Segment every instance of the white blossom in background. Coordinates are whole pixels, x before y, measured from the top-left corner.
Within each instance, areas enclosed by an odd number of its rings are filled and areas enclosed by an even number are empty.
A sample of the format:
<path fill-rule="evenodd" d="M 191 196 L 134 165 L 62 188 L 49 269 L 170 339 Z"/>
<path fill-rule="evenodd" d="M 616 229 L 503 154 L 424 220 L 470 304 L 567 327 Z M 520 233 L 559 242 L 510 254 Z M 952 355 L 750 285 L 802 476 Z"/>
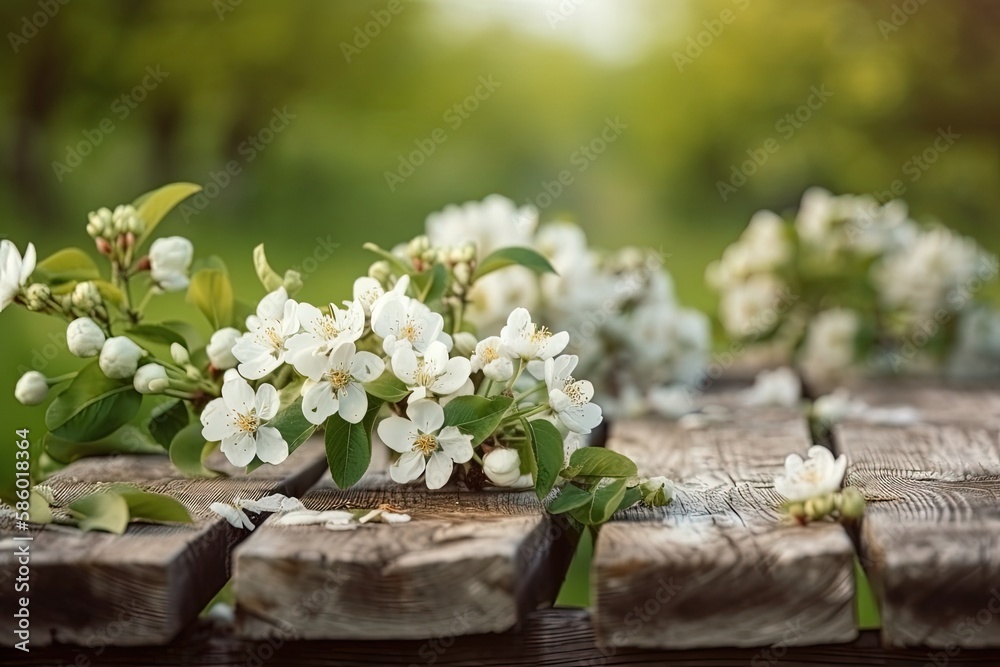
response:
<path fill-rule="evenodd" d="M 732 336 L 739 338 L 767 333 L 779 322 L 779 315 L 777 311 L 787 293 L 787 287 L 783 281 L 770 274 L 756 274 L 742 283 L 731 287 L 722 294 L 720 302 L 720 318 L 725 329 Z"/>
<path fill-rule="evenodd" d="M 329 355 L 313 352 L 307 356 L 301 355 L 297 358 L 296 369 L 308 378 L 301 390 L 303 399 L 302 408 L 304 415 L 311 423 L 319 425 L 334 414 L 338 414 L 347 422 L 356 424 L 362 420 L 368 408 L 368 398 L 362 383 L 374 381 L 384 372 L 385 365 L 382 359 L 370 352 L 357 350 L 353 342 L 340 343 Z"/>
<path fill-rule="evenodd" d="M 820 446 L 813 446 L 808 451 L 808 457 L 805 461 L 797 454 L 791 454 L 785 460 L 784 475 L 777 475 L 774 480 L 774 485 L 777 492 L 792 502 L 804 501 L 840 490 L 846 470 L 847 462 L 846 457 L 842 455 L 835 459 L 829 450 Z"/>
<path fill-rule="evenodd" d="M 507 382 L 514 374 L 513 363 L 503 346 L 501 339 L 497 336 L 490 336 L 477 343 L 471 359 L 471 368 L 472 372 L 482 371 L 485 377 L 495 382 Z"/>
<path fill-rule="evenodd" d="M 576 367 L 579 359 L 576 355 L 563 355 L 556 358 L 549 358 L 544 363 L 544 378 L 548 394 L 549 407 L 567 429 L 575 433 L 588 434 L 603 420 L 601 406 L 591 402 L 594 392 L 592 383 L 587 380 L 577 380 L 571 374 Z"/>
<path fill-rule="evenodd" d="M 464 434 L 455 426 L 442 427 L 444 423 L 444 412 L 440 405 L 429 400 L 422 400 L 407 405 L 407 417 L 391 416 L 380 422 L 377 428 L 378 434 L 385 444 L 402 455 L 390 467 L 390 478 L 399 483 L 406 483 L 416 479 L 426 472 L 426 484 L 429 489 L 441 488 L 452 475 L 454 463 L 466 463 L 473 457 L 472 435 Z"/>
<path fill-rule="evenodd" d="M 72 355 L 82 358 L 87 358 L 99 355 L 106 340 L 104 332 L 91 318 L 82 317 L 74 320 L 68 325 L 66 334 L 67 346 Z"/>
<path fill-rule="evenodd" d="M 232 354 L 240 363 L 238 368 L 241 375 L 249 379 L 259 379 L 274 371 L 286 360 L 288 339 L 299 330 L 296 301 L 289 299 L 285 289 L 281 287 L 263 298 L 257 307 L 256 314 L 248 317 L 246 322 L 247 332 L 241 336 L 232 349 Z"/>
<path fill-rule="evenodd" d="M 237 341 L 243 334 L 232 326 L 217 330 L 213 333 L 206 348 L 206 353 L 210 362 L 215 369 L 224 371 L 235 368 L 240 361 L 233 355 L 233 349 Z"/>
<path fill-rule="evenodd" d="M 480 201 L 470 201 L 463 204 L 446 206 L 442 211 L 430 214 L 425 225 L 428 238 L 433 246 L 453 246 L 473 244 L 477 247 L 480 259 L 499 248 L 514 246 L 531 246 L 535 230 L 538 224 L 538 211 L 532 207 L 517 207 L 513 201 L 495 193 Z"/>
<path fill-rule="evenodd" d="M 132 233 L 137 235 L 143 232 L 145 227 L 143 222 L 138 215 L 137 210 L 133 205 L 118 205 L 111 214 L 110 229 L 114 234 L 121 234 Z"/>
<path fill-rule="evenodd" d="M 506 448 L 495 448 L 483 457 L 483 470 L 488 479 L 497 486 L 506 487 L 514 485 L 520 479 L 520 458 L 517 450 Z"/>
<path fill-rule="evenodd" d="M 288 444 L 277 429 L 266 424 L 275 417 L 279 408 L 279 396 L 273 385 L 263 383 L 255 392 L 246 380 L 240 378 L 225 383 L 222 388 L 222 396 L 210 402 L 201 415 L 202 435 L 209 442 L 221 441 L 221 450 L 233 465 L 243 467 L 252 462 L 255 456 L 265 463 L 278 464 L 285 460 L 289 453 Z"/>
<path fill-rule="evenodd" d="M 399 347 L 391 356 L 391 366 L 393 374 L 405 383 L 411 392 L 408 400 L 411 404 L 422 399 L 434 396 L 446 396 L 459 390 L 469 379 L 471 371 L 471 361 L 463 357 L 449 357 L 445 345 L 438 341 L 433 341 L 426 346 L 422 357 L 418 357 L 414 349 L 407 347 Z"/>
<path fill-rule="evenodd" d="M 860 318 L 857 312 L 844 308 L 835 308 L 820 312 L 810 320 L 800 358 L 801 366 L 811 379 L 822 381 L 836 379 L 854 363 L 856 354 L 856 341 L 861 325 Z"/>
<path fill-rule="evenodd" d="M 87 233 L 92 237 L 108 237 L 113 234 L 112 211 L 105 206 L 88 214 L 88 223 L 86 227 Z"/>
<path fill-rule="evenodd" d="M 46 400 L 48 392 L 48 382 L 46 376 L 37 371 L 28 371 L 21 376 L 16 385 L 15 390 L 15 397 L 21 404 L 29 406 L 38 405 Z"/>
<path fill-rule="evenodd" d="M 917 233 L 916 225 L 909 219 L 906 204 L 900 200 L 894 200 L 882 205 L 869 195 L 843 195 L 835 196 L 825 189 L 813 187 L 804 193 L 795 222 L 795 228 L 802 243 L 825 257 L 840 253 L 849 253 L 871 256 L 900 247 L 908 243 Z"/>
<path fill-rule="evenodd" d="M 161 290 L 169 292 L 184 290 L 188 287 L 189 281 L 188 273 L 193 259 L 193 245 L 189 240 L 183 237 L 176 236 L 156 239 L 151 245 L 149 253 L 151 278 Z"/>
<path fill-rule="evenodd" d="M 135 390 L 141 394 L 153 394 L 162 393 L 169 385 L 169 380 L 167 376 L 166 369 L 161 365 L 154 363 L 150 363 L 139 367 L 134 376 L 133 383 Z"/>
<path fill-rule="evenodd" d="M 36 265 L 36 252 L 32 242 L 27 245 L 23 258 L 14 243 L 4 238 L 0 243 L 0 311 L 9 306 L 21 290 L 26 284 Z"/>
<path fill-rule="evenodd" d="M 958 323 L 956 345 L 948 361 L 948 373 L 962 377 L 988 376 L 1000 373 L 1000 310 L 985 306 L 980 306 L 963 313 Z"/>
<path fill-rule="evenodd" d="M 342 309 L 330 303 L 330 314 L 324 314 L 316 307 L 307 303 L 298 303 L 296 315 L 301 327 L 300 331 L 289 338 L 286 345 L 291 363 L 302 373 L 297 364 L 297 360 L 315 354 L 327 354 L 342 343 L 354 343 L 362 336 L 365 326 L 365 317 L 364 310 L 360 303 L 351 303 Z"/>
<path fill-rule="evenodd" d="M 872 276 L 882 301 L 887 307 L 904 310 L 916 321 L 932 318 L 938 309 L 954 310 L 959 297 L 962 304 L 971 297 L 970 286 L 982 270 L 990 268 L 991 276 L 996 273 L 996 258 L 985 254 L 971 238 L 961 236 L 944 227 L 939 226 L 921 232 L 912 243 L 886 256 L 872 268 Z"/>
<path fill-rule="evenodd" d="M 109 338 L 104 344 L 99 355 L 99 366 L 106 376 L 113 379 L 132 379 L 136 372 L 139 360 L 147 355 L 146 351 L 130 339 L 123 336 Z"/>
<path fill-rule="evenodd" d="M 756 376 L 753 386 L 744 392 L 743 398 L 745 405 L 793 407 L 797 405 L 801 399 L 802 390 L 801 381 L 793 369 L 786 367 L 762 371 Z"/>

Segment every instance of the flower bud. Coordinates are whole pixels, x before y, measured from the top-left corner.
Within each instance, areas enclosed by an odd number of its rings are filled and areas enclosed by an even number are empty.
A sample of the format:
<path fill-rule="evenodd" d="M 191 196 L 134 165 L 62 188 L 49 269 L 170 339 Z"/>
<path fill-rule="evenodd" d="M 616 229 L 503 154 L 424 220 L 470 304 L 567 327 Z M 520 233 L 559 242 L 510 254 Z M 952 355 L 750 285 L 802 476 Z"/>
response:
<path fill-rule="evenodd" d="M 121 205 L 116 207 L 111 216 L 112 222 L 111 226 L 114 234 L 118 235 L 130 233 L 137 234 L 141 234 L 145 228 L 144 224 L 138 216 L 137 212 L 134 206 L 130 205 Z"/>
<path fill-rule="evenodd" d="M 31 406 L 40 404 L 46 399 L 48 391 L 48 385 L 47 378 L 41 373 L 37 371 L 28 371 L 18 380 L 15 390 L 15 397 L 22 404 Z"/>
<path fill-rule="evenodd" d="M 233 354 L 232 350 L 236 342 L 241 336 L 241 332 L 234 328 L 228 327 L 214 332 L 206 348 L 206 352 L 210 362 L 215 369 L 226 370 L 236 367 L 239 363 Z"/>
<path fill-rule="evenodd" d="M 123 379 L 132 378 L 136 373 L 139 359 L 146 356 L 146 352 L 130 339 L 121 336 L 108 339 L 102 348 L 99 359 L 99 366 L 106 376 L 113 379 Z"/>
<path fill-rule="evenodd" d="M 647 506 L 654 507 L 664 506 L 670 503 L 674 496 L 674 492 L 675 488 L 673 482 L 664 476 L 660 476 L 647 479 L 640 483 L 640 491 L 643 497 L 643 501 Z"/>
<path fill-rule="evenodd" d="M 169 386 L 169 382 L 165 368 L 161 365 L 154 363 L 150 363 L 138 368 L 134 375 L 133 384 L 136 391 L 142 394 L 147 394 L 160 393 Z"/>
<path fill-rule="evenodd" d="M 475 351 L 478 342 L 473 334 L 465 331 L 460 331 L 453 335 L 453 351 L 460 356 L 467 357 L 471 356 Z"/>
<path fill-rule="evenodd" d="M 45 283 L 35 283 L 26 288 L 26 304 L 28 309 L 34 311 L 44 310 L 51 296 L 51 290 Z"/>
<path fill-rule="evenodd" d="M 846 519 L 855 519 L 859 518 L 864 514 L 865 504 L 864 498 L 860 491 L 855 487 L 846 487 L 839 493 L 839 508 L 841 516 Z"/>
<path fill-rule="evenodd" d="M 73 306 L 84 311 L 90 311 L 102 301 L 102 297 L 96 284 L 90 281 L 86 281 L 77 284 L 72 293 L 71 299 Z"/>
<path fill-rule="evenodd" d="M 170 351 L 173 361 L 180 366 L 187 366 L 190 362 L 190 356 L 187 350 L 177 342 L 171 344 Z"/>
<path fill-rule="evenodd" d="M 293 295 L 301 289 L 303 285 L 301 274 L 297 271 L 290 269 L 285 272 L 282 285 L 289 295 Z"/>
<path fill-rule="evenodd" d="M 88 214 L 88 223 L 86 229 L 88 234 L 95 239 L 109 235 L 112 230 L 112 212 L 107 208 L 101 208 L 97 211 Z"/>
<path fill-rule="evenodd" d="M 70 323 L 67 329 L 67 345 L 70 352 L 77 357 L 86 358 L 99 355 L 106 340 L 105 334 L 91 318 L 81 317 Z"/>
<path fill-rule="evenodd" d="M 391 274 L 391 268 L 387 260 L 379 260 L 370 265 L 368 272 L 368 276 L 375 279 L 382 284 L 386 284 L 388 281 Z"/>
<path fill-rule="evenodd" d="M 805 501 L 804 508 L 807 518 L 814 521 L 824 518 L 834 511 L 834 501 L 832 493 L 823 495 L 814 497 Z"/>
<path fill-rule="evenodd" d="M 496 448 L 486 455 L 483 460 L 483 471 L 493 484 L 506 487 L 515 484 L 520 476 L 520 459 L 516 450 L 507 448 Z"/>
<path fill-rule="evenodd" d="M 462 285 L 468 285 L 471 279 L 472 271 L 470 264 L 464 261 L 454 265 L 453 270 L 453 274 L 457 282 Z"/>
<path fill-rule="evenodd" d="M 99 253 L 106 256 L 110 255 L 112 251 L 112 247 L 110 243 L 106 238 L 102 237 L 95 238 L 95 244 L 97 249 Z"/>
<path fill-rule="evenodd" d="M 187 239 L 179 236 L 156 239 L 151 246 L 149 256 L 150 260 L 151 276 L 161 290 L 168 291 L 179 291 L 187 288 L 189 281 L 187 273 L 193 258 L 193 244 Z"/>

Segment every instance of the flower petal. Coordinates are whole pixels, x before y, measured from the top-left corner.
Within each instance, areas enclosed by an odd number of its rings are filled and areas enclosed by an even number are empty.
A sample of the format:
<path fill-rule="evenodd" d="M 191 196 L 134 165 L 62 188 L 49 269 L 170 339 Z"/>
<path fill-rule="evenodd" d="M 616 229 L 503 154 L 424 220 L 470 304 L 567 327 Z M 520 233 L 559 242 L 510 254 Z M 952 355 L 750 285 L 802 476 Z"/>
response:
<path fill-rule="evenodd" d="M 385 363 L 381 358 L 370 352 L 364 351 L 356 353 L 351 361 L 350 371 L 353 378 L 361 382 L 370 382 L 381 376 L 385 369 Z"/>
<path fill-rule="evenodd" d="M 339 405 L 328 382 L 310 383 L 303 387 L 303 397 L 302 408 L 303 414 L 310 423 L 317 425 L 321 424 L 338 411 Z"/>
<path fill-rule="evenodd" d="M 464 463 L 469 461 L 473 455 L 473 449 L 471 445 L 472 435 L 464 434 L 456 427 L 452 426 L 448 426 L 441 430 L 437 440 L 441 450 L 457 463 Z"/>
<path fill-rule="evenodd" d="M 428 400 L 419 400 L 409 404 L 407 411 L 407 415 L 422 433 L 434 433 L 443 426 L 444 419 L 444 415 L 442 407 L 435 402 Z"/>
<path fill-rule="evenodd" d="M 253 390 L 246 380 L 239 378 L 224 383 L 222 390 L 222 396 L 227 407 L 236 411 L 241 414 L 249 414 L 255 406 L 255 395 Z"/>
<path fill-rule="evenodd" d="M 419 362 L 415 352 L 408 346 L 394 350 L 391 359 L 391 366 L 393 374 L 408 385 L 412 385 L 416 384 L 416 377 L 419 366 Z"/>
<path fill-rule="evenodd" d="M 234 436 L 238 431 L 229 416 L 229 411 L 223 398 L 218 398 L 211 401 L 205 408 L 201 416 L 201 422 L 203 426 L 202 435 L 207 442 L 216 442 L 228 437 Z"/>
<path fill-rule="evenodd" d="M 380 439 L 393 450 L 401 453 L 410 452 L 418 434 L 417 426 L 408 419 L 393 415 L 383 420 L 377 426 L 377 432 Z"/>
<path fill-rule="evenodd" d="M 21 265 L 19 279 L 19 284 L 23 286 L 34 270 L 36 263 L 36 251 L 33 243 L 28 243 Z"/>
<path fill-rule="evenodd" d="M 396 483 L 406 483 L 417 479 L 424 471 L 426 463 L 424 456 L 418 452 L 410 451 L 401 455 L 399 459 L 390 466 L 390 476 Z"/>
<path fill-rule="evenodd" d="M 255 399 L 255 405 L 258 417 L 263 420 L 270 420 L 276 415 L 279 409 L 280 401 L 277 391 L 274 386 L 268 383 L 264 383 L 258 387 Z"/>
<path fill-rule="evenodd" d="M 361 422 L 368 408 L 367 394 L 360 383 L 352 382 L 347 386 L 345 390 L 341 395 L 339 401 L 339 413 L 342 418 L 349 423 L 355 424 Z"/>
<path fill-rule="evenodd" d="M 453 471 L 453 463 L 451 458 L 443 451 L 437 451 L 432 454 L 426 464 L 426 484 L 429 489 L 437 489 L 442 487 L 447 483 L 451 476 Z"/>
<path fill-rule="evenodd" d="M 232 465 L 239 467 L 245 467 L 253 460 L 256 454 L 256 442 L 253 435 L 245 433 L 241 433 L 234 436 L 223 438 L 220 448 Z"/>
<path fill-rule="evenodd" d="M 284 461 L 289 455 L 289 448 L 287 443 L 279 431 L 275 428 L 267 426 L 258 428 L 256 441 L 257 455 L 262 461 L 272 464 L 278 464 Z"/>
<path fill-rule="evenodd" d="M 431 390 L 440 395 L 447 395 L 459 390 L 469 377 L 471 372 L 471 363 L 469 359 L 462 357 L 456 357 L 447 360 L 445 367 L 431 386 Z"/>

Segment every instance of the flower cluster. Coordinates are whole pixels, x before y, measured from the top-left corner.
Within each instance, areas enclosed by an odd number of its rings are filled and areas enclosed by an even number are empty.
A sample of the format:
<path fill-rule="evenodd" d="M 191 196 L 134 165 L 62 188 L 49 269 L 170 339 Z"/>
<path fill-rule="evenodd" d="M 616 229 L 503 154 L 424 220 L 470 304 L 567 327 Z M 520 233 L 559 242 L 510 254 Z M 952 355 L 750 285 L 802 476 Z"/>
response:
<path fill-rule="evenodd" d="M 702 350 L 708 335 L 698 316 L 676 308 L 668 277 L 634 252 L 597 260 L 577 229 L 564 226 L 535 234 L 536 216 L 499 196 L 430 216 L 427 234 L 391 251 L 368 245 L 380 258 L 354 283 L 350 301 L 317 305 L 295 298 L 303 282 L 295 270 L 277 274 L 259 245 L 252 259 L 265 293 L 251 313 L 238 301 L 224 264 L 217 258 L 195 263 L 192 243 L 182 237 L 150 238 L 165 214 L 199 187 L 177 183 L 140 197 L 134 204 L 92 212 L 86 229 L 110 267 L 110 278 L 102 279 L 96 263 L 83 250 L 66 249 L 36 264 L 33 245 L 22 256 L 8 240 L 0 246 L 0 308 L 14 303 L 67 320 L 67 347 L 73 355 L 90 360 L 78 371 L 52 379 L 32 370 L 18 381 L 15 396 L 27 405 L 45 402 L 51 386 L 61 386 L 46 414 L 46 426 L 63 444 L 100 442 L 103 450 L 163 447 L 183 473 L 212 476 L 205 459 L 217 446 L 233 466 L 278 465 L 317 430 L 324 430 L 331 475 L 342 489 L 354 484 L 368 471 L 374 435 L 395 453 L 389 476 L 398 483 L 421 481 L 432 490 L 454 482 L 474 490 L 487 486 L 533 489 L 541 500 L 553 494 L 551 512 L 565 512 L 584 525 L 602 523 L 616 510 L 641 502 L 656 506 L 670 502 L 673 486 L 663 478 L 642 479 L 628 458 L 600 448 L 581 447 L 582 439 L 603 422 L 599 387 L 583 377 L 610 373 L 605 357 L 641 351 L 634 378 L 614 377 L 615 391 L 643 393 L 692 372 L 685 344 Z M 181 290 L 212 327 L 206 338 L 187 322 L 149 322 L 145 306 L 159 294 Z M 244 511 L 265 511 L 239 502 L 214 508 L 235 524 L 248 525 Z M 577 322 L 575 344 L 569 331 L 551 328 L 554 322 Z M 565 233 L 576 239 L 578 255 L 566 256 Z M 579 324 L 592 315 L 599 326 L 589 333 Z M 140 409 L 144 399 L 155 402 L 149 420 Z M 360 521 L 397 519 L 389 511 Z M 140 301 L 131 301 L 138 285 L 146 288 Z M 525 306 L 541 309 L 536 320 Z"/>
<path fill-rule="evenodd" d="M 831 384 L 863 362 L 875 369 L 897 371 L 908 365 L 926 365 L 946 357 L 952 368 L 981 369 L 984 356 L 996 366 L 1000 359 L 995 333 L 1000 327 L 1000 314 L 974 306 L 983 284 L 997 276 L 997 258 L 984 252 L 975 242 L 942 226 L 921 226 L 909 218 L 905 204 L 899 200 L 882 205 L 869 196 L 836 196 L 816 187 L 807 191 L 791 223 L 768 210 L 755 214 L 744 232 L 705 273 L 709 284 L 720 293 L 718 318 L 730 338 L 753 345 L 771 358 L 794 359 L 807 377 L 821 385 Z"/>
<path fill-rule="evenodd" d="M 783 505 L 791 518 L 801 523 L 818 520 L 830 516 L 836 516 L 844 520 L 851 520 L 860 517 L 864 510 L 864 498 L 856 487 L 841 488 L 847 465 L 846 457 L 842 455 L 835 459 L 829 449 L 821 446 L 812 446 L 808 452 L 808 458 L 804 460 L 797 454 L 791 454 L 786 459 L 783 474 L 774 478 L 774 489 L 787 500 Z"/>

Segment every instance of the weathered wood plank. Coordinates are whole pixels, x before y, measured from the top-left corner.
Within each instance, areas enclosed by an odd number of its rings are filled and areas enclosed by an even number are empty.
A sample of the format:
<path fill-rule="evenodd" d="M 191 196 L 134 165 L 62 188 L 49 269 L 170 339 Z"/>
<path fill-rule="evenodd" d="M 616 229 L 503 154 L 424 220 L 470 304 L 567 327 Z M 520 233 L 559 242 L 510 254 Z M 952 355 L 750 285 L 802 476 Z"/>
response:
<path fill-rule="evenodd" d="M 240 633 L 249 638 L 354 639 L 419 639 L 509 630 L 539 604 L 553 601 L 564 576 L 578 536 L 561 518 L 546 515 L 533 492 L 469 492 L 447 487 L 437 491 L 399 486 L 376 472 L 348 491 L 341 491 L 325 480 L 302 499 L 309 509 L 374 508 L 385 502 L 412 515 L 411 523 L 393 525 L 371 524 L 352 531 L 332 532 L 320 526 L 277 526 L 269 520 L 235 552 L 235 589 Z"/>
<path fill-rule="evenodd" d="M 0 663 L 10 667 L 95 664 L 126 667 L 215 667 L 281 665 L 337 667 L 434 665 L 438 667 L 593 667 L 612 664 L 624 667 L 653 667 L 663 665 L 682 667 L 717 667 L 735 665 L 797 667 L 853 667 L 864 664 L 891 667 L 924 667 L 931 665 L 974 667 L 994 667 L 1000 663 L 1000 651 L 967 649 L 950 656 L 940 649 L 882 649 L 876 632 L 866 632 L 850 644 L 797 647 L 778 642 L 764 648 L 725 648 L 666 651 L 610 645 L 597 641 L 585 610 L 549 609 L 533 612 L 518 630 L 500 634 L 445 637 L 428 640 L 334 641 L 248 641 L 235 636 L 232 627 L 201 620 L 168 646 L 152 648 L 105 648 L 55 647 L 26 653 L 0 648 Z"/>
<path fill-rule="evenodd" d="M 921 423 L 907 426 L 873 425 L 856 420 L 834 427 L 834 445 L 849 456 L 847 482 L 859 487 L 870 503 L 861 528 L 861 556 L 881 605 L 884 641 L 894 646 L 926 645 L 945 648 L 1000 646 L 1000 622 L 995 617 L 1000 610 L 1000 421 L 990 408 L 997 392 L 925 386 L 911 391 L 908 400 L 920 408 Z M 877 390 L 868 390 L 865 397 L 875 398 Z"/>
<path fill-rule="evenodd" d="M 83 646 L 142 645 L 168 642 L 196 615 L 229 578 L 229 552 L 247 533 L 234 528 L 208 508 L 213 501 L 231 502 L 236 495 L 253 498 L 272 493 L 301 494 L 325 471 L 325 452 L 321 441 L 303 444 L 281 467 L 265 466 L 251 474 L 217 479 L 183 480 L 164 457 L 138 456 L 85 459 L 74 463 L 47 481 L 59 501 L 70 501 L 94 490 L 96 482 L 127 481 L 145 490 L 168 494 L 185 504 L 195 521 L 193 525 L 130 524 L 126 534 L 84 533 L 64 526 L 32 527 L 29 603 L 32 647 L 66 642 Z M 0 571 L 11 575 L 16 570 L 13 536 L 25 534 L 8 526 L 0 530 Z M 11 646 L 17 641 L 11 614 L 0 615 L 0 645 Z M 5 581 L 0 589 L 0 608 L 15 609 L 13 581 Z"/>
<path fill-rule="evenodd" d="M 805 452 L 811 444 L 807 423 L 796 409 L 741 407 L 739 394 L 728 392 L 702 400 L 730 405 L 728 419 L 691 431 L 673 422 L 655 420 L 624 422 L 612 426 L 607 447 L 636 459 L 642 475 L 668 475 L 680 485 L 675 502 L 666 508 L 633 510 L 617 514 L 598 536 L 593 567 L 596 633 L 606 644 L 679 649 L 720 646 L 803 645 L 852 641 L 857 636 L 853 607 L 853 547 L 847 534 L 839 525 L 823 523 L 802 527 L 786 525 L 777 509 L 781 502 L 771 483 L 789 452 Z"/>
<path fill-rule="evenodd" d="M 995 424 L 1000 425 L 1000 386 L 994 383 L 936 379 L 932 378 L 895 378 L 878 381 L 856 381 L 849 386 L 851 393 L 873 407 L 910 406 L 917 409 L 922 423 L 948 424 L 952 423 Z"/>

